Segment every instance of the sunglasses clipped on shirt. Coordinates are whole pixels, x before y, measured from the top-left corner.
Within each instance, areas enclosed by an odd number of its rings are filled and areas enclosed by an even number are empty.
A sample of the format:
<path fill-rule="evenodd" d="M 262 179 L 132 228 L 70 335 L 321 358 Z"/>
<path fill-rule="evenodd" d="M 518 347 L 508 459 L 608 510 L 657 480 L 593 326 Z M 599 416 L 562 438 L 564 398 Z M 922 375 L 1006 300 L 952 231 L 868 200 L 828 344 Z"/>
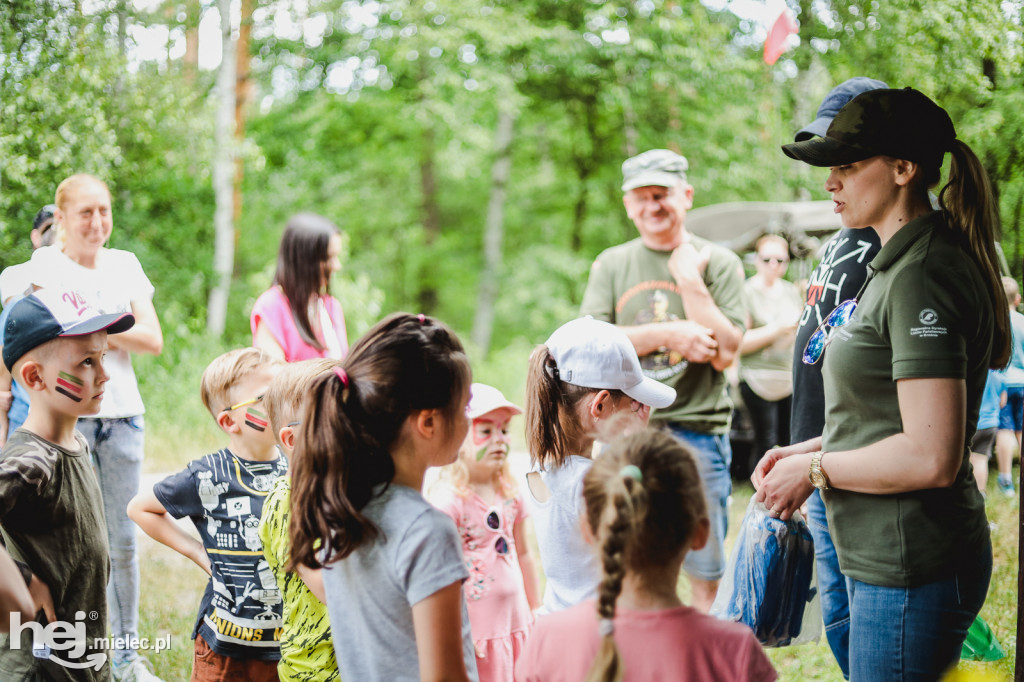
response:
<path fill-rule="evenodd" d="M 486 524 L 489 529 L 501 532 L 502 527 L 502 520 L 498 509 L 491 509 L 486 516 Z M 509 550 L 509 544 L 503 534 L 496 539 L 495 546 L 495 550 L 498 554 L 503 556 L 508 554 Z"/>
<path fill-rule="evenodd" d="M 868 275 L 854 298 L 842 302 L 820 323 L 815 331 L 808 340 L 802 354 L 802 363 L 809 365 L 815 365 L 821 359 L 826 348 L 834 336 L 834 331 L 850 322 L 861 298 L 877 271 L 869 265 L 868 270 Z"/>
<path fill-rule="evenodd" d="M 843 302 L 832 311 L 822 322 L 808 340 L 802 355 L 803 364 L 811 365 L 816 364 L 822 357 L 826 348 L 832 339 L 834 330 L 849 323 L 858 304 L 858 300 L 854 298 Z"/>

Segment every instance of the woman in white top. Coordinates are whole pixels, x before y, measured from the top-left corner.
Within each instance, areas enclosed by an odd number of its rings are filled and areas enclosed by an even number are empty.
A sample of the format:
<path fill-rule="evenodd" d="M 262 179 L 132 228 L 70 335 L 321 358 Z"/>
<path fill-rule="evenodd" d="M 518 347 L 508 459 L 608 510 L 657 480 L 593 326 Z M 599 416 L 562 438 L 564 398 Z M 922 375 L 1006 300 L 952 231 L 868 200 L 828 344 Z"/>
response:
<path fill-rule="evenodd" d="M 784 278 L 790 260 L 788 242 L 779 235 L 765 235 L 756 242 L 755 265 L 756 273 L 744 283 L 744 300 L 747 311 L 747 328 L 740 345 L 739 387 L 743 401 L 749 412 L 754 432 L 753 450 L 745 462 L 734 458 L 733 467 L 734 478 L 747 479 L 760 458 L 770 447 L 789 444 L 790 407 L 793 389 L 792 376 L 792 359 L 795 334 L 804 303 L 798 287 Z"/>
<path fill-rule="evenodd" d="M 161 354 L 163 343 L 162 331 L 152 299 L 154 289 L 134 253 L 105 247 L 113 228 L 110 190 L 102 180 L 88 174 L 76 174 L 59 183 L 55 198 L 55 220 L 58 230 L 55 244 L 37 249 L 29 263 L 32 288 L 58 288 L 78 292 L 86 302 L 103 313 L 131 312 L 137 321 L 130 331 L 108 337 L 108 351 L 103 365 L 110 376 L 99 413 L 94 417 L 78 419 L 78 428 L 89 442 L 104 501 L 111 560 L 111 578 L 108 590 L 111 635 L 132 642 L 138 638 L 139 571 L 135 543 L 135 525 L 127 518 L 126 504 L 138 491 L 144 452 L 144 407 L 131 362 L 131 353 Z M 113 650 L 114 679 L 155 680 L 135 649 Z"/>

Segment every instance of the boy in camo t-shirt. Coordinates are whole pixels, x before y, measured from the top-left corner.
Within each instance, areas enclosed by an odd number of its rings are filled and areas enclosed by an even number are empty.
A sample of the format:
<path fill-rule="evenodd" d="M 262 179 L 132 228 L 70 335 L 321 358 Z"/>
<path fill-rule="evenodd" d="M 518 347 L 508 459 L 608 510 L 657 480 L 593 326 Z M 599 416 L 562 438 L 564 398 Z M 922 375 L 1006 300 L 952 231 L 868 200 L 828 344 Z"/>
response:
<path fill-rule="evenodd" d="M 75 291 L 40 290 L 13 304 L 4 329 L 3 362 L 29 395 L 30 409 L 24 425 L 11 434 L 0 454 L 0 525 L 4 541 L 31 592 L 37 614 L 35 623 L 21 623 L 19 614 L 0 614 L 9 619 L 10 635 L 0 635 L 0 680 L 36 679 L 90 681 L 111 679 L 107 651 L 95 647 L 106 639 L 106 587 L 109 570 L 109 555 L 101 494 L 84 437 L 75 430 L 78 417 L 98 413 L 108 377 L 102 365 L 108 335 L 125 331 L 135 323 L 130 313 L 100 315 Z M 64 625 L 49 637 L 43 628 L 56 622 Z"/>

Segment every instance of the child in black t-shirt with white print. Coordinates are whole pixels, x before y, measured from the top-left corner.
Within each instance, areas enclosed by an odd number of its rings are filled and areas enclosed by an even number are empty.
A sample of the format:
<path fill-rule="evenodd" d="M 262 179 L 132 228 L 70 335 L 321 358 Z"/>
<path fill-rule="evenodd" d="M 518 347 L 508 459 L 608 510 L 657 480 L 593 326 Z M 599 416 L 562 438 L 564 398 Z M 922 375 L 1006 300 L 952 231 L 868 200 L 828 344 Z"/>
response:
<path fill-rule="evenodd" d="M 281 594 L 264 557 L 258 531 L 263 505 L 276 479 L 288 471 L 288 462 L 278 449 L 262 405 L 263 393 L 280 368 L 279 362 L 258 348 L 232 350 L 215 359 L 204 373 L 201 384 L 203 401 L 219 426 L 228 436 L 229 447 L 190 462 L 184 470 L 157 483 L 151 491 L 141 493 L 129 503 L 128 514 L 147 534 L 189 558 L 210 575 L 194 628 L 195 652 L 192 681 L 221 680 L 233 675 L 255 682 L 277 679 L 277 662 L 281 655 L 277 634 L 282 624 Z M 198 542 L 171 519 L 190 516 L 202 539 Z"/>

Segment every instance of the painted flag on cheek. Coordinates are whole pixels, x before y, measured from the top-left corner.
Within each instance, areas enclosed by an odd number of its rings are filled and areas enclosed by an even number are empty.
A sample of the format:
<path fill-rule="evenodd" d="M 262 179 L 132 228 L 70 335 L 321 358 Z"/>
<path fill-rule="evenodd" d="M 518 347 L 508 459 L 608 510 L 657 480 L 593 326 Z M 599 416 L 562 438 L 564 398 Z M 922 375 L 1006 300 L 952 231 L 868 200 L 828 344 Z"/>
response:
<path fill-rule="evenodd" d="M 789 10 L 783 10 L 769 31 L 765 43 L 763 56 L 766 64 L 773 65 L 787 49 L 787 40 L 790 34 L 798 34 L 798 27 L 794 18 Z"/>
<path fill-rule="evenodd" d="M 248 426 L 260 432 L 265 431 L 269 424 L 268 416 L 259 411 L 252 408 L 246 410 L 244 423 Z"/>
<path fill-rule="evenodd" d="M 76 402 L 81 402 L 84 384 L 82 380 L 66 372 L 59 371 L 56 385 L 56 391 Z"/>

